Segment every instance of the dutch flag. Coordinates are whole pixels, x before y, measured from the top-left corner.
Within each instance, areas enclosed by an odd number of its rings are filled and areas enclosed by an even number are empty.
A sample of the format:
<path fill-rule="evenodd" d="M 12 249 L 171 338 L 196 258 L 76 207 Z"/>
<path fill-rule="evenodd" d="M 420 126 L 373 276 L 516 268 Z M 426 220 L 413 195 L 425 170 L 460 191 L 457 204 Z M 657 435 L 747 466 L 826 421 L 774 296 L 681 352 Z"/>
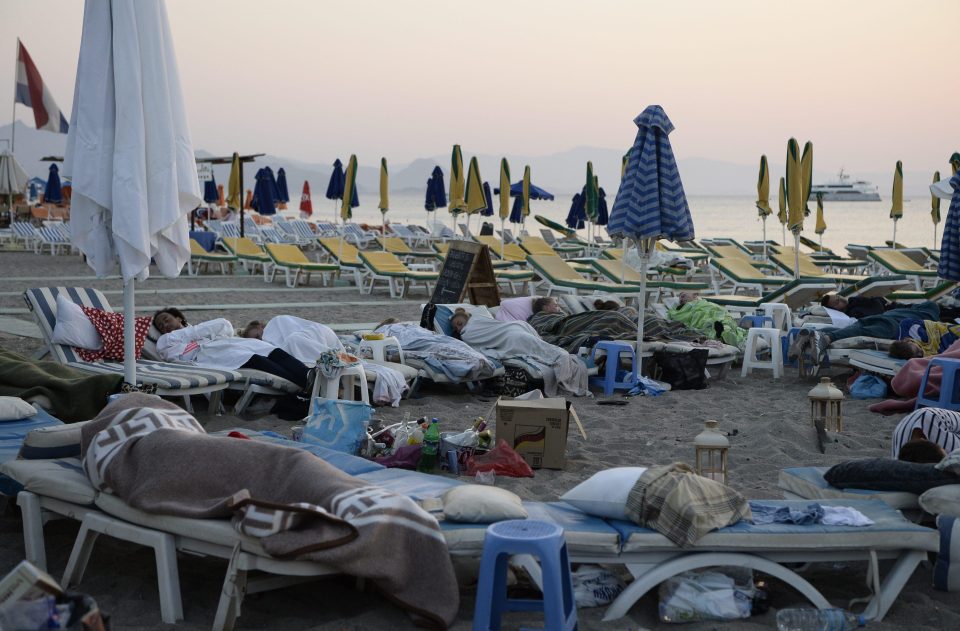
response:
<path fill-rule="evenodd" d="M 22 43 L 18 39 L 18 46 L 15 103 L 21 103 L 33 109 L 36 128 L 61 133 L 68 134 L 68 125 L 67 121 L 54 101 L 31 58 Z"/>

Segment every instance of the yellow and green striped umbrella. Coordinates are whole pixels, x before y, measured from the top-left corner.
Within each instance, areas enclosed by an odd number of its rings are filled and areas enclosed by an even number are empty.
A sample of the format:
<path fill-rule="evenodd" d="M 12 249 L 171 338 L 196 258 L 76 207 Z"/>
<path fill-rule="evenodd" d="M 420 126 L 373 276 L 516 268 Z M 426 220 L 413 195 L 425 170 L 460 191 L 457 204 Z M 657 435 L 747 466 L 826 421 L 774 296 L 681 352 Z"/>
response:
<path fill-rule="evenodd" d="M 783 226 L 787 226 L 788 221 L 785 178 L 781 177 L 779 181 L 778 204 L 779 206 L 778 219 Z"/>
<path fill-rule="evenodd" d="M 455 215 L 464 211 L 466 206 L 465 199 L 465 183 L 463 169 L 463 161 L 460 146 L 454 144 L 452 152 L 449 192 L 449 208 L 451 213 Z"/>
<path fill-rule="evenodd" d="M 802 191 L 804 210 L 804 217 L 809 216 L 810 212 L 809 205 L 809 199 L 811 194 L 812 188 L 813 156 L 813 143 L 808 141 L 805 145 L 802 155 L 801 161 L 802 181 Z"/>
<path fill-rule="evenodd" d="M 953 176 L 960 170 L 960 152 L 956 152 L 952 154 L 949 160 L 951 166 Z"/>
<path fill-rule="evenodd" d="M 591 223 L 595 223 L 598 218 L 598 203 L 599 195 L 597 181 L 594 175 L 592 162 L 588 160 L 587 165 L 584 207 L 586 217 Z"/>
<path fill-rule="evenodd" d="M 934 234 L 933 247 L 937 249 L 937 226 L 941 220 L 940 209 L 940 198 L 935 194 L 931 194 L 931 216 L 934 227 Z M 933 185 L 940 181 L 940 172 L 936 171 L 933 176 Z"/>
<path fill-rule="evenodd" d="M 382 231 L 381 233 L 384 238 L 383 243 L 383 249 L 386 250 L 386 239 L 385 216 L 389 208 L 389 178 L 386 158 L 382 156 L 380 168 L 380 198 L 378 206 L 382 215 Z"/>
<path fill-rule="evenodd" d="M 226 201 L 228 206 L 234 210 L 241 210 L 241 200 L 240 169 L 242 168 L 240 163 L 239 154 L 235 152 L 232 158 L 231 169 L 228 182 L 228 193 Z"/>
<path fill-rule="evenodd" d="M 500 204 L 499 215 L 502 222 L 508 219 L 511 211 L 510 192 L 510 185 L 511 187 L 509 165 L 506 158 L 502 158 L 500 166 L 500 183 L 499 192 Z"/>
<path fill-rule="evenodd" d="M 530 213 L 530 187 L 531 181 L 530 172 L 530 168 L 527 164 L 524 169 L 524 174 L 522 184 L 522 213 L 521 215 L 524 220 Z"/>
<path fill-rule="evenodd" d="M 902 161 L 897 161 L 894 175 L 892 191 L 892 203 L 890 213 L 890 218 L 894 221 L 893 240 L 893 248 L 896 248 L 896 232 L 897 222 L 903 215 L 903 178 Z"/>
<path fill-rule="evenodd" d="M 816 197 L 817 204 L 815 234 L 821 235 L 826 231 L 827 227 L 824 217 L 822 194 L 818 193 Z"/>
<path fill-rule="evenodd" d="M 486 209 L 486 200 L 483 188 L 482 180 L 480 176 L 477 158 L 473 157 L 470 162 L 465 187 L 465 210 L 468 216 Z"/>
<path fill-rule="evenodd" d="M 623 178 L 624 178 L 628 163 L 629 155 L 629 150 L 622 156 L 621 175 L 621 182 Z"/>
<path fill-rule="evenodd" d="M 802 231 L 804 219 L 803 178 L 801 161 L 798 142 L 792 137 L 788 142 L 786 162 L 786 196 L 788 211 L 788 217 L 787 228 L 798 234 Z"/>
<path fill-rule="evenodd" d="M 760 166 L 757 188 L 758 192 L 758 198 L 756 205 L 760 217 L 764 218 L 770 215 L 773 211 L 769 204 L 769 175 L 767 159 L 765 155 L 761 155 Z"/>
<path fill-rule="evenodd" d="M 345 172 L 345 182 L 340 217 L 345 222 L 352 218 L 352 212 L 351 203 L 353 196 L 356 183 L 357 165 L 357 159 L 355 154 L 351 154 Z"/>

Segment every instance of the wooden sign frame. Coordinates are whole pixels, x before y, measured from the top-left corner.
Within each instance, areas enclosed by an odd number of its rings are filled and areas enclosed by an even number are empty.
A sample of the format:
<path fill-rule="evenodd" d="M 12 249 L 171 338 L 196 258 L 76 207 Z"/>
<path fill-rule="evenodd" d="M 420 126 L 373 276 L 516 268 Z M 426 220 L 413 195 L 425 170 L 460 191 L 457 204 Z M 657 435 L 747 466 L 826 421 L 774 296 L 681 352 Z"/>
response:
<path fill-rule="evenodd" d="M 492 307 L 500 305 L 500 295 L 490 256 L 488 246 L 479 243 L 459 240 L 449 241 L 449 247 L 442 266 L 430 302 L 434 304 L 442 304 L 461 303 L 469 293 L 470 304 Z M 467 278 L 465 283 L 457 279 Z M 462 283 L 459 288 L 453 285 Z"/>

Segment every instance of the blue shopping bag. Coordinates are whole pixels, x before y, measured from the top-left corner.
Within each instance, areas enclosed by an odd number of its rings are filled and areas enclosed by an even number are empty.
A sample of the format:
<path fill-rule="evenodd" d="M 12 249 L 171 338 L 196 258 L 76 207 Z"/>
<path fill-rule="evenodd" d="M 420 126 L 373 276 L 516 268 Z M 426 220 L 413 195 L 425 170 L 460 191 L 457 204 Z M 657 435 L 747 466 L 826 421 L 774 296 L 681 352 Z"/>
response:
<path fill-rule="evenodd" d="M 369 420 L 372 414 L 373 408 L 362 401 L 334 400 L 318 397 L 312 399 L 310 412 L 304 428 L 303 441 L 320 445 L 330 449 L 354 455 L 358 454 L 366 438 Z"/>

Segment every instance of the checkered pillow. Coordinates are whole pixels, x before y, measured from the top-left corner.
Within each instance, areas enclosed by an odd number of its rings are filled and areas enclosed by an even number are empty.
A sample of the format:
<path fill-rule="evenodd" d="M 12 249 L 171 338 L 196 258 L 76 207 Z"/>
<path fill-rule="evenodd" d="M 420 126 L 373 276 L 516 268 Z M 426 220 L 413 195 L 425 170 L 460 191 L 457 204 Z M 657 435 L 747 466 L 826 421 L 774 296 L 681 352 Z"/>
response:
<path fill-rule="evenodd" d="M 81 306 L 83 311 L 93 324 L 103 341 L 103 347 L 99 350 L 93 350 L 74 348 L 78 355 L 85 361 L 96 361 L 101 360 L 124 361 L 124 336 L 123 332 L 124 318 L 123 313 L 107 312 L 96 308 Z M 140 359 L 145 339 L 152 320 L 148 317 L 135 317 L 135 359 Z"/>

